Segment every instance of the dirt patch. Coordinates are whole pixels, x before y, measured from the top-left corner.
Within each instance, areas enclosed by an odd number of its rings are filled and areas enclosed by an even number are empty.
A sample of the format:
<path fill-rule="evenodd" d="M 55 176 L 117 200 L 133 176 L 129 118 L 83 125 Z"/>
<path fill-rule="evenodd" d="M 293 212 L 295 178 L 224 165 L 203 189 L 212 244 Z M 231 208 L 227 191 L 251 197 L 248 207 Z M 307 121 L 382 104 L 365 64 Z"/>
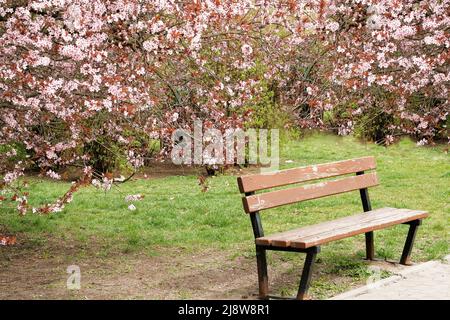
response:
<path fill-rule="evenodd" d="M 31 243 L 0 247 L 0 299 L 256 299 L 258 290 L 255 258 L 239 248 L 228 251 L 221 250 L 217 251 L 210 250 L 186 251 L 174 248 L 158 248 L 152 251 L 158 254 L 151 256 L 141 253 L 128 253 L 113 252 L 103 255 L 98 255 L 102 248 L 94 245 L 88 246 L 52 240 L 44 244 Z M 297 288 L 303 260 L 303 255 L 293 262 L 273 253 L 269 266 L 270 288 L 271 294 L 292 296 Z M 67 283 L 69 275 L 66 270 L 70 266 L 79 266 L 81 277 L 80 290 L 68 290 Z M 352 278 L 326 277 L 327 286 L 335 284 L 340 288 L 354 287 L 361 284 L 352 282 Z M 319 262 L 316 266 L 314 283 L 323 285 L 324 281 L 323 272 L 324 266 Z M 320 287 L 311 290 L 313 299 L 325 297 Z M 327 293 L 335 293 L 331 288 Z M 243 252 L 236 257 L 236 252 Z"/>
<path fill-rule="evenodd" d="M 112 254 L 105 257 L 97 257 L 89 253 L 80 254 L 84 249 L 73 245 L 62 245 L 53 244 L 42 247 L 21 245 L 0 248 L 0 299 L 196 299 L 232 299 L 255 298 L 257 287 L 254 259 L 241 256 L 233 259 L 225 252 L 202 251 L 189 253 L 173 249 L 156 256 L 148 256 L 144 254 Z M 80 290 L 67 290 L 68 273 L 67 268 L 72 265 L 79 266 L 81 273 Z"/>

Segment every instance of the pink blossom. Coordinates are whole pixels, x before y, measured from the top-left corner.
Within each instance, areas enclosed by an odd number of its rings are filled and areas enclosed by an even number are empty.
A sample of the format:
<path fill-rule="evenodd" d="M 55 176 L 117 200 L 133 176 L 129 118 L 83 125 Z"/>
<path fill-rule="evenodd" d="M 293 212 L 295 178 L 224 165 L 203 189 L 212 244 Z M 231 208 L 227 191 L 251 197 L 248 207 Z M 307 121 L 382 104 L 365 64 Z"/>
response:
<path fill-rule="evenodd" d="M 125 197 L 125 201 L 128 202 L 139 201 L 143 200 L 143 196 L 140 194 L 136 194 L 134 195 L 128 195 Z"/>
<path fill-rule="evenodd" d="M 174 122 L 178 120 L 179 116 L 180 115 L 176 112 L 174 113 L 173 114 L 171 118 L 171 121 Z"/>
<path fill-rule="evenodd" d="M 336 21 L 332 21 L 330 22 L 326 25 L 326 29 L 331 30 L 329 31 L 335 32 L 340 28 L 339 23 L 335 22 Z"/>
<path fill-rule="evenodd" d="M 36 67 L 39 66 L 47 66 L 49 65 L 51 60 L 49 59 L 51 58 L 45 57 L 40 57 L 35 61 L 36 62 L 32 65 Z"/>
<path fill-rule="evenodd" d="M 152 52 L 150 51 L 154 51 L 158 49 L 158 43 L 156 41 L 150 40 L 148 40 L 143 43 L 143 48 L 147 51 Z"/>
<path fill-rule="evenodd" d="M 251 55 L 253 51 L 253 49 L 250 45 L 246 44 L 242 45 L 241 49 L 243 54 L 247 56 Z"/>
<path fill-rule="evenodd" d="M 53 171 L 52 170 L 48 170 L 46 173 L 47 176 L 53 179 L 59 180 L 60 178 L 61 180 L 61 176 Z"/>

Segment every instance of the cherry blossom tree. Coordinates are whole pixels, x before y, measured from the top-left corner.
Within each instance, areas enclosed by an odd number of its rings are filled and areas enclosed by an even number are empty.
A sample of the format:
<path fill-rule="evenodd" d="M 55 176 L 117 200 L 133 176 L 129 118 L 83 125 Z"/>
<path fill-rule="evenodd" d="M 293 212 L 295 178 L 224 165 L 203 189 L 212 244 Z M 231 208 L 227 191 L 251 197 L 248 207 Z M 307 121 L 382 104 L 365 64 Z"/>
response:
<path fill-rule="evenodd" d="M 351 110 L 338 123 L 340 134 L 347 134 L 353 130 L 354 118 L 370 110 L 377 110 L 397 118 L 391 129 L 416 135 L 428 142 L 441 132 L 448 115 L 449 53 L 449 0 L 400 1 L 350 0 L 176 0 L 0 0 L 0 176 L 0 203 L 11 197 L 22 215 L 31 210 L 41 213 L 60 211 L 80 186 L 92 184 L 109 190 L 115 178 L 100 160 L 118 157 L 135 171 L 144 164 L 152 141 L 162 141 L 161 157 L 169 153 L 171 132 L 176 128 L 191 129 L 195 119 L 202 119 L 205 126 L 223 129 L 242 126 L 267 90 L 273 91 L 276 106 L 297 110 L 300 127 L 327 127 L 324 114 L 342 106 Z M 60 178 L 57 167 L 79 166 L 81 175 L 68 192 L 55 202 L 39 208 L 33 208 L 28 202 L 24 181 L 19 178 L 27 168 L 39 168 L 42 174 L 54 179 Z"/>
<path fill-rule="evenodd" d="M 131 166 L 137 168 L 143 164 L 147 145 L 141 141 L 140 136 L 163 140 L 167 139 L 174 127 L 189 127 L 193 119 L 200 118 L 206 119 L 206 125 L 222 128 L 240 126 L 246 114 L 242 107 L 258 98 L 259 80 L 272 77 L 283 66 L 277 63 L 280 50 L 276 47 L 286 38 L 282 27 L 290 25 L 285 19 L 292 6 L 279 1 L 150 1 L 48 0 L 22 1 L 0 0 L 0 48 L 0 121 L 2 125 L 0 140 L 7 150 L 2 155 L 3 187 L 12 190 L 20 212 L 24 215 L 30 208 L 25 195 L 16 184 L 24 169 L 33 166 L 39 167 L 43 174 L 56 179 L 60 178 L 53 168 L 72 165 L 81 167 L 83 175 L 64 196 L 55 203 L 34 210 L 43 213 L 61 210 L 79 187 L 92 181 L 106 189 L 110 188 L 113 178 L 110 174 L 100 176 L 95 167 L 97 153 L 91 154 L 91 150 L 111 150 L 111 141 Z M 26 150 L 27 159 L 9 162 L 17 155 L 19 146 Z M 257 65 L 268 70 L 254 71 Z"/>
<path fill-rule="evenodd" d="M 364 118 L 369 121 L 384 115 L 391 119 L 385 138 L 386 144 L 393 143 L 395 135 L 406 133 L 420 139 L 419 144 L 425 144 L 432 141 L 436 137 L 450 137 L 446 123 L 450 111 L 449 98 L 450 70 L 450 0 L 430 0 L 422 1 L 404 0 L 390 1 L 368 0 L 366 1 L 333 1 L 327 9 L 327 20 L 325 27 L 326 62 L 322 64 L 322 70 L 319 74 L 329 80 L 330 88 L 325 90 L 325 96 L 329 99 L 322 99 L 324 110 L 330 110 L 339 106 L 344 106 L 347 112 L 338 123 L 340 133 L 345 134 L 351 132 L 357 119 L 362 115 L 369 114 L 372 119 Z M 324 90 L 324 87 L 312 86 L 311 92 Z"/>

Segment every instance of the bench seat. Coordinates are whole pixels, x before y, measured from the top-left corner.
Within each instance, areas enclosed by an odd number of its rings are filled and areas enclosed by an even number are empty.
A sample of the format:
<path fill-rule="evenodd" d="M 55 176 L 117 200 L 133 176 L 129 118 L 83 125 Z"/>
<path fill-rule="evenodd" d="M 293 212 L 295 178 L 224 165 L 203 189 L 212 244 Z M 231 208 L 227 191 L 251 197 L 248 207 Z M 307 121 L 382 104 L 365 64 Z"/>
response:
<path fill-rule="evenodd" d="M 280 247 L 291 247 L 304 249 L 333 241 L 368 232 L 424 218 L 428 216 L 428 212 L 417 210 L 401 209 L 391 208 L 387 207 L 337 219 L 284 232 L 261 237 L 254 239 L 257 245 Z"/>

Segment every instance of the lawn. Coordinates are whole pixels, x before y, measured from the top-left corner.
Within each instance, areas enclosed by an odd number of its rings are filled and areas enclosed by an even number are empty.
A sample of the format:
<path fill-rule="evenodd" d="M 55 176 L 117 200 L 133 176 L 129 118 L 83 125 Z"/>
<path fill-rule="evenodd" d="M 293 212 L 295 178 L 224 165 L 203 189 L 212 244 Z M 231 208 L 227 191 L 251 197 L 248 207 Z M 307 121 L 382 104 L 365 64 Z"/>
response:
<path fill-rule="evenodd" d="M 209 179 L 209 190 L 202 193 L 196 175 L 141 179 L 128 182 L 106 193 L 92 187 L 86 188 L 76 194 L 73 202 L 62 212 L 47 216 L 29 215 L 20 218 L 12 209 L 0 208 L 0 226 L 31 243 L 42 246 L 50 239 L 81 243 L 87 246 L 95 242 L 97 255 L 140 253 L 150 256 L 159 255 L 172 248 L 182 249 L 186 252 L 197 252 L 201 250 L 210 250 L 217 253 L 226 252 L 226 258 L 230 260 L 243 256 L 253 259 L 253 238 L 249 218 L 243 211 L 235 176 L 225 174 Z M 369 143 L 363 144 L 353 138 L 314 134 L 299 140 L 282 143 L 280 152 L 282 169 L 370 155 L 376 156 L 381 185 L 369 190 L 373 208 L 394 207 L 428 210 L 430 214 L 419 230 L 411 260 L 417 262 L 440 258 L 449 253 L 450 209 L 450 159 L 443 146 L 429 147 L 418 147 L 407 138 L 388 148 Z M 266 234 L 298 227 L 362 211 L 358 191 L 346 194 L 335 196 L 269 210 L 261 215 Z M 360 258 L 364 255 L 364 236 L 357 236 L 323 246 L 319 259 L 323 263 L 320 276 L 312 281 L 312 294 L 320 299 L 347 288 L 349 284 L 341 285 L 332 280 L 334 276 L 347 277 L 358 280 L 367 278 L 370 274 Z M 398 259 L 406 236 L 407 226 L 398 226 L 375 232 L 376 256 L 387 259 Z M 30 203 L 34 205 L 48 203 L 67 190 L 70 183 L 49 181 L 32 178 L 30 182 Z M 284 253 L 275 253 L 276 259 L 269 257 L 269 262 L 286 261 L 291 264 L 294 260 L 298 268 L 299 255 Z M 124 199 L 125 195 L 142 193 L 145 199 L 135 203 L 137 210 L 130 212 Z M 297 284 L 293 282 L 292 287 L 281 288 L 282 293 L 292 294 Z"/>

